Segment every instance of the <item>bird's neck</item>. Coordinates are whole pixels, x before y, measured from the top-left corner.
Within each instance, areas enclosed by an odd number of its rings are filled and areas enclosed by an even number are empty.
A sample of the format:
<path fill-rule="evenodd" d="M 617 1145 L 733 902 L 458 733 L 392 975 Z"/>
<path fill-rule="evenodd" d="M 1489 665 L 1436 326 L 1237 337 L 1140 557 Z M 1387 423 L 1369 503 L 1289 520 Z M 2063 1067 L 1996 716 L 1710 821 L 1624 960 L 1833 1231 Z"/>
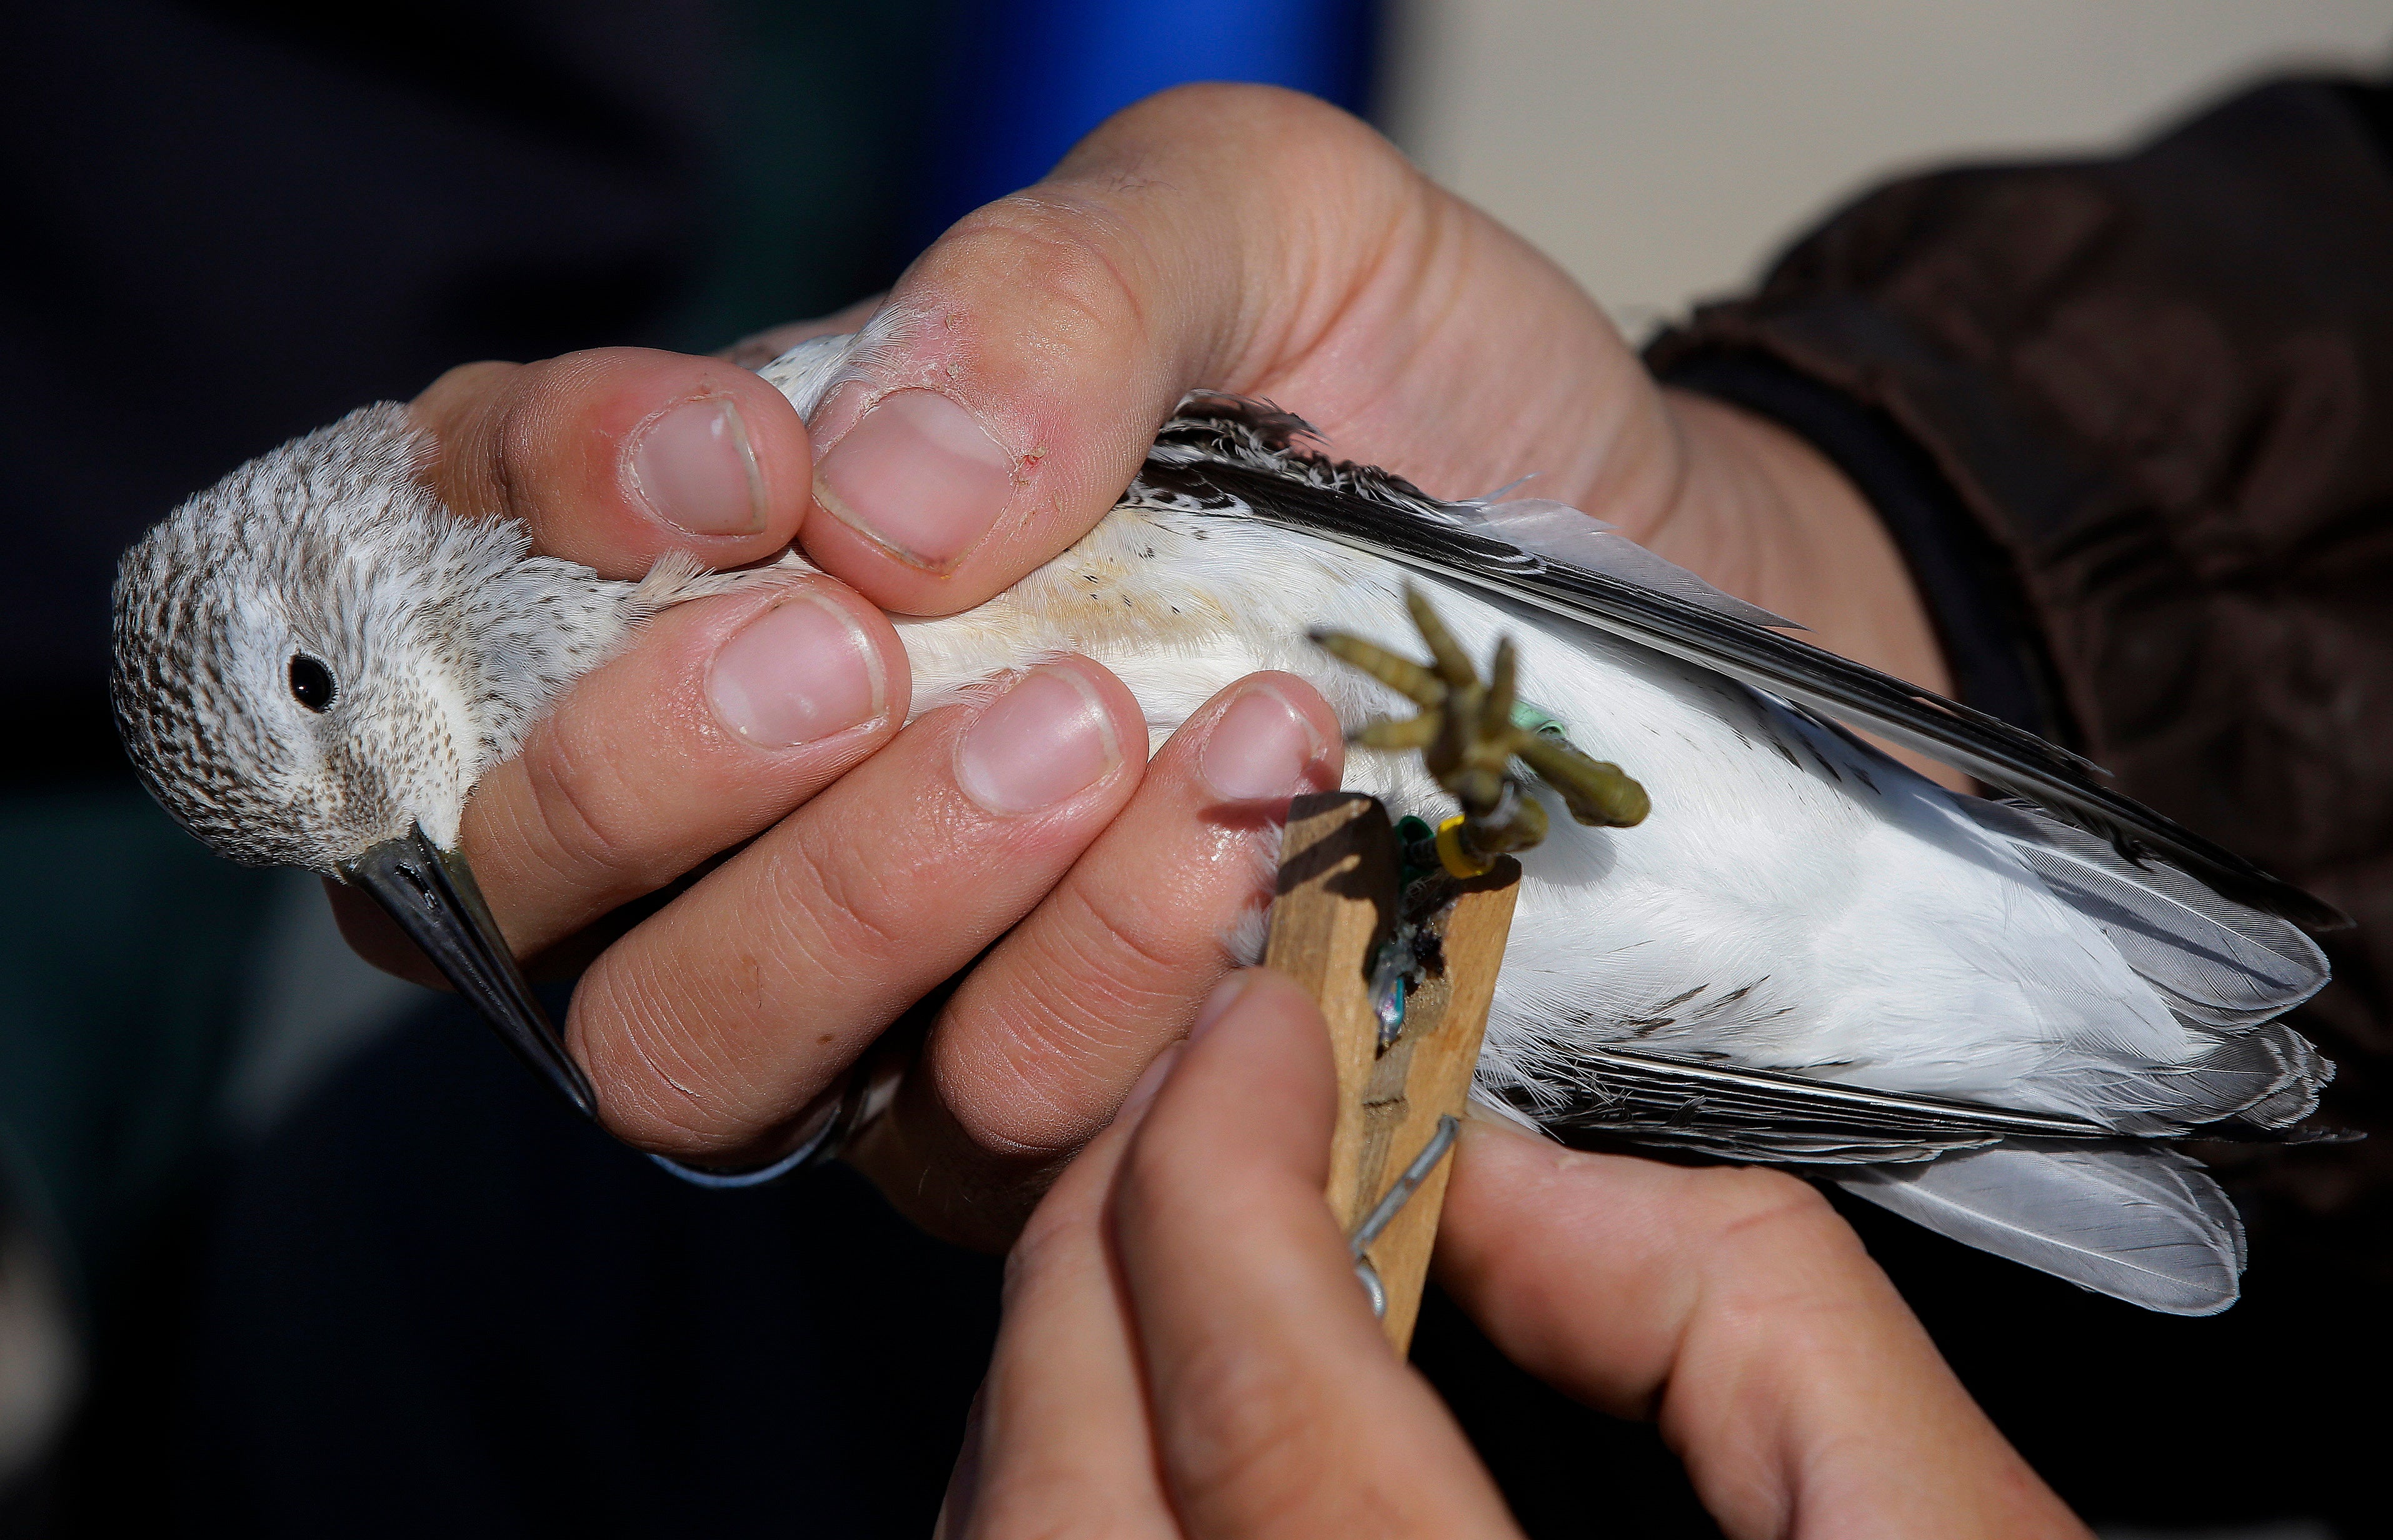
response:
<path fill-rule="evenodd" d="M 476 685 L 473 706 L 478 748 L 474 776 L 513 756 L 534 724 L 581 677 L 620 651 L 634 624 L 633 584 L 604 580 L 586 568 L 553 558 L 532 557 L 511 560 L 464 589 L 461 617 Z"/>

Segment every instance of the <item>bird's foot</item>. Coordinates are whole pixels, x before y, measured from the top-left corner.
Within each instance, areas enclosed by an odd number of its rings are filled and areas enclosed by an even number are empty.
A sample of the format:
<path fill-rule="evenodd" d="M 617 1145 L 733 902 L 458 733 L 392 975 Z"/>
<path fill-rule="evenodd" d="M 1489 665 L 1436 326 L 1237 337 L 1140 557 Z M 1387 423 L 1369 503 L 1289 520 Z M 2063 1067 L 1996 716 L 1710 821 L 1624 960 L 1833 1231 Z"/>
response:
<path fill-rule="evenodd" d="M 1519 709 L 1515 692 L 1515 654 L 1509 637 L 1498 643 L 1485 684 L 1421 593 L 1407 583 L 1406 603 L 1432 659 L 1427 666 L 1353 636 L 1326 631 L 1312 633 L 1314 643 L 1412 700 L 1420 711 L 1411 719 L 1373 721 L 1352 736 L 1358 745 L 1391 751 L 1419 750 L 1432 777 L 1461 804 L 1462 814 L 1439 829 L 1437 843 L 1442 863 L 1458 878 L 1484 873 L 1498 855 L 1534 848 L 1548 833 L 1547 814 L 1512 768 L 1516 758 L 1560 794 L 1577 823 L 1598 827 L 1628 827 L 1641 821 L 1651 805 L 1643 789 L 1614 764 L 1592 759 L 1556 733 L 1531 724 L 1536 714 Z"/>

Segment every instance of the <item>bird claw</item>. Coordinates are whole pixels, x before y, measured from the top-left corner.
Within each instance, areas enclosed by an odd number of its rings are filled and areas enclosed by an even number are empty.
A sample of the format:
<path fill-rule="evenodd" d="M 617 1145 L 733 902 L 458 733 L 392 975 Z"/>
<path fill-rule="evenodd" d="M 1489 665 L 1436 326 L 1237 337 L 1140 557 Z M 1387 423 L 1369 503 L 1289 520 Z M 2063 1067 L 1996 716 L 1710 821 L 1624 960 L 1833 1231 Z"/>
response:
<path fill-rule="evenodd" d="M 1629 827 L 1642 820 L 1651 807 L 1645 790 L 1617 766 L 1585 754 L 1558 735 L 1525 724 L 1516 708 L 1514 648 L 1509 637 L 1498 643 L 1485 684 L 1423 594 L 1408 583 L 1404 591 L 1408 611 L 1432 659 L 1427 666 L 1352 635 L 1320 630 L 1311 637 L 1326 650 L 1413 701 L 1419 712 L 1410 719 L 1373 721 L 1351 736 L 1359 746 L 1392 751 L 1419 750 L 1433 779 L 1461 804 L 1462 814 L 1439 830 L 1440 855 L 1456 877 L 1475 876 L 1488 869 L 1497 855 L 1536 847 L 1548 833 L 1548 815 L 1512 767 L 1516 758 L 1560 794 L 1576 822 L 1594 827 Z"/>

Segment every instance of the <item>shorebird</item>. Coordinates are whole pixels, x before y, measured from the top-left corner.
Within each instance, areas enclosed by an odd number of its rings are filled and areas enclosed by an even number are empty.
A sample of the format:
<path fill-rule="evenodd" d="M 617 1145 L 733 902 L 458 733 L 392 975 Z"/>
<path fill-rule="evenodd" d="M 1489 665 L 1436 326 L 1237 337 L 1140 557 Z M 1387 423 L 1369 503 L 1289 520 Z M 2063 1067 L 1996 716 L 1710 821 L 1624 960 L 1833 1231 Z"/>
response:
<path fill-rule="evenodd" d="M 2297 1137 L 2333 1068 L 2281 1018 L 2325 982 L 2325 959 L 2303 931 L 2340 921 L 2334 909 L 2105 785 L 2095 767 L 2030 734 L 1803 643 L 1790 622 L 1720 592 L 1580 511 L 1539 500 L 1443 502 L 1384 471 L 1332 461 L 1302 421 L 1262 403 L 1200 393 L 1183 400 L 1113 511 L 1066 554 L 970 612 L 899 622 L 922 712 L 1000 672 L 1074 650 L 1114 669 L 1138 698 L 1157 743 L 1223 685 L 1261 668 L 1308 677 L 1366 743 L 1431 751 L 1353 755 L 1347 780 L 1400 810 L 1443 814 L 1462 792 L 1458 856 L 1532 842 L 1475 1087 L 1486 1106 L 1569 1142 L 1628 1142 L 1802 1169 L 1959 1240 L 2158 1311 L 2203 1315 L 2232 1303 L 2246 1252 L 2235 1209 L 2175 1139 Z M 718 575 L 670 557 L 636 583 L 532 554 L 522 528 L 455 516 L 419 479 L 426 447 L 399 405 L 381 403 L 280 448 L 187 502 L 126 554 L 115 593 L 113 699 L 126 746 L 149 790 L 188 829 L 233 860 L 302 866 L 360 886 L 382 903 L 522 1055 L 587 1112 L 591 1092 L 534 1000 L 455 847 L 465 797 L 569 684 L 616 652 L 659 608 L 803 569 L 804 563 Z M 812 340 L 761 371 L 807 416 L 891 335 L 879 322 L 857 337 Z M 2003 800 L 1952 793 L 1862 741 L 1856 727 L 1967 771 Z M 1409 688 L 1425 725 L 1383 721 L 1388 682 Z M 1418 638 L 1434 644 L 1427 670 L 1401 659 Z M 1501 681 L 1470 672 L 1502 645 Z"/>

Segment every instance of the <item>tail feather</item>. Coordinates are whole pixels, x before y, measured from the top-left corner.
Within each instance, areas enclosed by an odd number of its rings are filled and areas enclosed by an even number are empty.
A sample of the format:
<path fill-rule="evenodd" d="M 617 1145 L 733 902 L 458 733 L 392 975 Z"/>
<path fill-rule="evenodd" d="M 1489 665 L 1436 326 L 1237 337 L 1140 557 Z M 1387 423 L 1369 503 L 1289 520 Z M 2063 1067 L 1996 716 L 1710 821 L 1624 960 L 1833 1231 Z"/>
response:
<path fill-rule="evenodd" d="M 2233 1116 L 2255 1128 L 2272 1130 L 2290 1129 L 2316 1112 L 2321 1093 L 2334 1076 L 2334 1065 L 2307 1038 L 2282 1024 L 2273 1024 L 2227 1045 L 2242 1051 L 2250 1075 L 2260 1083 L 2259 1090 L 2233 1109 Z"/>
<path fill-rule="evenodd" d="M 2164 1313 L 2191 1316 L 2214 1315 L 2236 1302 L 2246 1255 L 2243 1222 L 2217 1185 L 2190 1158 L 2156 1148 L 2037 1148 L 2000 1146 L 1950 1155 L 1924 1164 L 1873 1168 L 1840 1173 L 1835 1179 L 1847 1191 L 1957 1241 L 2052 1274 L 2081 1287 Z"/>
<path fill-rule="evenodd" d="M 2284 1134 L 2315 1112 L 2322 1089 L 2334 1079 L 2334 1066 L 2311 1043 L 2282 1023 L 2231 1034 L 2188 1023 L 2188 1033 L 2208 1041 L 2207 1051 L 2178 1064 L 2086 1066 L 2075 1077 L 2080 1090 L 2118 1132 L 2142 1137 L 2200 1136 L 2206 1127 L 2232 1121 L 2246 1129 Z"/>

